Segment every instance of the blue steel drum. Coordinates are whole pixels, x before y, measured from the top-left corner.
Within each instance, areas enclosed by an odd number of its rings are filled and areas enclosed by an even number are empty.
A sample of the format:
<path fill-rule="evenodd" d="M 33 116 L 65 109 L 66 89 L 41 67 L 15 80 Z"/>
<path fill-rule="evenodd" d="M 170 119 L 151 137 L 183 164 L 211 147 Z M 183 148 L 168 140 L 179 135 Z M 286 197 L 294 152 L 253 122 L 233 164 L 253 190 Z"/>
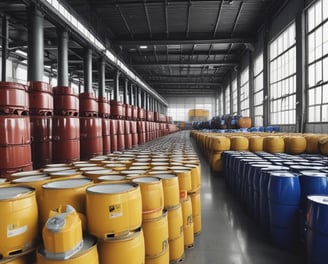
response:
<path fill-rule="evenodd" d="M 270 174 L 268 189 L 269 207 L 270 225 L 270 229 L 272 241 L 277 247 L 284 248 L 293 248 L 297 240 L 298 212 L 301 192 L 300 187 L 300 183 L 298 175 L 288 172 L 274 172 Z"/>
<path fill-rule="evenodd" d="M 312 264 L 327 264 L 328 254 L 327 246 L 328 244 L 328 196 L 324 195 L 312 195 L 308 196 L 307 221 L 308 228 L 306 232 L 306 241 L 308 257 L 308 262 Z"/>
<path fill-rule="evenodd" d="M 290 169 L 289 168 L 284 166 L 273 166 L 275 165 L 264 168 L 262 168 L 261 171 L 259 185 L 259 192 L 260 197 L 259 201 L 259 216 L 261 229 L 262 229 L 264 233 L 269 233 L 270 222 L 269 221 L 269 212 L 268 191 L 268 185 L 270 177 L 270 173 L 273 172 L 282 171 L 286 172 Z"/>
<path fill-rule="evenodd" d="M 314 167 L 312 166 L 295 165 L 293 165 L 289 167 L 291 168 L 290 169 L 292 172 L 299 173 L 302 171 L 303 171 L 310 170 L 308 171 L 314 170 Z"/>
<path fill-rule="evenodd" d="M 323 195 L 328 194 L 328 177 L 327 179 L 328 174 L 324 172 L 321 172 L 317 170 L 312 170 L 307 171 L 300 171 L 301 194 L 301 207 L 305 209 L 307 201 L 307 196 L 310 195 L 314 195 L 319 194 Z"/>
<path fill-rule="evenodd" d="M 300 181 L 298 175 L 290 172 L 274 172 L 270 174 L 268 186 L 268 196 L 269 200 L 287 205 L 299 205 L 300 201 L 301 190 L 300 185 Z"/>

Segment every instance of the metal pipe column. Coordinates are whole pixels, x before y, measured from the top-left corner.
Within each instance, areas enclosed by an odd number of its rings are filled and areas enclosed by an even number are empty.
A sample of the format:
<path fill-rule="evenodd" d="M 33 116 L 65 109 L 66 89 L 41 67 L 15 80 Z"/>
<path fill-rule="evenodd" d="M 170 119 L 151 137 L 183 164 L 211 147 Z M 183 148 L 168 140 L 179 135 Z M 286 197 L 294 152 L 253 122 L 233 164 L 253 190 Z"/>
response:
<path fill-rule="evenodd" d="M 119 81 L 120 73 L 117 69 L 114 73 L 114 82 L 113 93 L 114 97 L 113 100 L 119 101 Z"/>
<path fill-rule="evenodd" d="M 5 14 L 2 20 L 2 81 L 5 82 L 6 80 L 6 63 L 8 55 L 8 51 L 9 35 L 9 20 L 7 16 Z"/>
<path fill-rule="evenodd" d="M 125 80 L 123 92 L 123 102 L 124 104 L 128 104 L 129 103 L 128 98 L 128 88 L 129 80 L 126 78 Z"/>
<path fill-rule="evenodd" d="M 105 97 L 105 61 L 103 57 L 102 56 L 99 60 L 98 65 L 98 86 L 99 98 Z"/>
<path fill-rule="evenodd" d="M 89 93 L 93 92 L 92 91 L 92 52 L 90 48 L 86 48 L 85 50 L 84 63 L 84 92 Z"/>
<path fill-rule="evenodd" d="M 28 81 L 43 81 L 44 67 L 44 40 L 43 19 L 43 15 L 41 11 L 34 6 L 30 6 L 28 10 L 28 77 Z"/>
<path fill-rule="evenodd" d="M 135 104 L 134 97 L 134 86 L 132 82 L 129 87 L 129 103 L 130 105 L 134 105 Z"/>
<path fill-rule="evenodd" d="M 57 30 L 58 40 L 58 67 L 57 65 L 58 78 L 57 85 L 60 86 L 65 86 L 65 87 L 69 86 L 68 79 L 68 32 L 65 30 L 59 29 Z"/>

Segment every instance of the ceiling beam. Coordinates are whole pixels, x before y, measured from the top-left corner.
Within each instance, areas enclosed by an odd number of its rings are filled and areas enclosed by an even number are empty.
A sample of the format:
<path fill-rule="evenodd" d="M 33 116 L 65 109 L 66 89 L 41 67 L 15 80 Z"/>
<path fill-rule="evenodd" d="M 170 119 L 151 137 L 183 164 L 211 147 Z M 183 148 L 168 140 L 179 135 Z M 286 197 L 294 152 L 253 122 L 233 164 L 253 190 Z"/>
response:
<path fill-rule="evenodd" d="M 149 79 L 156 80 L 162 78 L 170 78 L 175 79 L 175 78 L 191 80 L 191 79 L 196 78 L 199 80 L 200 79 L 204 79 L 215 78 L 213 79 L 221 78 L 225 76 L 225 74 L 219 74 L 221 75 L 215 74 L 217 75 L 209 74 L 205 74 L 201 77 L 200 78 L 199 74 L 179 75 L 149 75 L 142 74 L 147 80 L 151 80 Z"/>
<path fill-rule="evenodd" d="M 211 82 L 178 82 L 171 82 L 173 81 L 167 82 L 159 82 L 149 81 L 150 84 L 156 86 L 161 85 L 165 86 L 170 85 L 180 85 L 197 86 L 221 86 L 222 84 L 223 83 Z"/>
<path fill-rule="evenodd" d="M 189 19 L 190 21 L 190 10 L 192 3 L 191 5 L 191 0 L 189 0 L 187 6 L 187 13 L 186 28 L 186 38 L 190 37 L 189 36 L 190 26 Z"/>
<path fill-rule="evenodd" d="M 164 13 L 165 19 L 166 31 L 166 35 L 167 39 L 169 38 L 169 34 L 168 21 L 168 5 L 167 0 L 165 0 L 164 5 Z"/>
<path fill-rule="evenodd" d="M 218 11 L 218 14 L 216 20 L 215 26 L 213 32 L 213 38 L 215 38 L 219 23 L 219 22 L 221 15 L 222 8 L 223 2 L 223 0 L 220 2 L 220 3 Z"/>
<path fill-rule="evenodd" d="M 240 63 L 237 61 L 227 61 L 221 60 L 219 61 L 204 61 L 192 62 L 188 62 L 184 61 L 183 63 L 177 62 L 167 62 L 149 63 L 141 63 L 133 64 L 132 67 L 135 68 L 155 67 L 160 67 L 164 66 L 173 67 L 195 67 L 214 66 L 212 67 L 219 66 L 228 66 L 230 67 L 238 65 Z"/>
<path fill-rule="evenodd" d="M 127 30 L 131 37 L 132 40 L 134 37 L 132 32 L 126 19 L 121 9 L 119 4 L 116 4 L 115 6 L 119 13 L 121 18 L 122 19 Z"/>
<path fill-rule="evenodd" d="M 150 38 L 152 38 L 152 33 L 150 19 L 149 15 L 148 8 L 146 1 L 147 0 L 143 0 L 143 5 L 146 18 L 148 29 Z"/>
<path fill-rule="evenodd" d="M 216 37 L 218 38 L 208 39 L 170 39 L 164 40 L 166 39 L 156 40 L 152 39 L 134 40 L 121 40 L 111 41 L 112 45 L 120 45 L 124 46 L 131 45 L 129 46 L 142 45 L 173 45 L 194 44 L 232 44 L 230 43 L 237 44 L 250 44 L 256 42 L 256 38 L 246 38 L 240 37 L 224 38 Z"/>
<path fill-rule="evenodd" d="M 179 55 L 186 56 L 201 55 L 208 56 L 209 54 L 207 50 L 202 50 L 198 51 L 192 50 L 190 51 L 186 50 L 180 51 L 182 50 L 169 50 L 168 53 L 170 55 Z M 156 46 L 155 44 L 154 47 L 154 51 L 147 51 L 143 50 L 142 55 L 143 56 L 154 56 L 154 53 L 155 51 L 156 53 L 156 55 L 161 55 L 166 56 L 167 53 L 166 50 L 160 50 L 156 49 L 156 51 L 155 50 Z M 235 50 L 234 52 L 234 50 L 229 53 L 225 50 L 212 50 L 210 55 L 239 55 L 239 51 Z M 130 53 L 132 56 L 137 53 L 135 52 L 131 52 Z"/>

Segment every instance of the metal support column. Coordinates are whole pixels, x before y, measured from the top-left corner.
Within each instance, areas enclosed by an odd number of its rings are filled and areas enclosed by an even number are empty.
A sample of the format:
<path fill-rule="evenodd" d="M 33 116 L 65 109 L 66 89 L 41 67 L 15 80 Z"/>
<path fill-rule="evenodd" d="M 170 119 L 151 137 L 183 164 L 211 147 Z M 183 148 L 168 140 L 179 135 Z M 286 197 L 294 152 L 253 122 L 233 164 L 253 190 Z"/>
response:
<path fill-rule="evenodd" d="M 84 92 L 89 93 L 93 92 L 92 91 L 92 52 L 90 48 L 86 48 L 85 50 L 84 59 Z"/>
<path fill-rule="evenodd" d="M 137 106 L 140 108 L 142 108 L 142 101 L 141 88 L 137 86 L 136 89 L 137 93 L 136 94 L 137 102 Z"/>
<path fill-rule="evenodd" d="M 133 106 L 135 104 L 134 97 L 134 85 L 131 81 L 129 88 L 129 104 Z"/>
<path fill-rule="evenodd" d="M 249 115 L 253 121 L 253 122 L 255 121 L 254 108 L 254 67 L 253 58 L 252 54 L 253 54 L 251 50 L 249 50 Z"/>
<path fill-rule="evenodd" d="M 44 40 L 43 19 L 43 15 L 41 11 L 36 7 L 32 5 L 28 10 L 28 77 L 28 81 L 43 81 L 44 67 Z"/>
<path fill-rule="evenodd" d="M 105 97 L 105 65 L 105 60 L 102 56 L 99 60 L 98 65 L 98 86 L 99 98 Z"/>
<path fill-rule="evenodd" d="M 119 99 L 119 81 L 120 73 L 117 69 L 114 73 L 114 86 L 113 90 L 114 94 L 113 92 L 114 97 L 113 100 L 118 101 L 119 101 L 120 97 Z"/>
<path fill-rule="evenodd" d="M 238 115 L 241 114 L 241 71 L 238 66 L 238 68 L 236 70 L 237 86 L 237 113 Z"/>
<path fill-rule="evenodd" d="M 68 79 L 68 40 L 69 36 L 67 31 L 60 28 L 60 29 L 57 30 L 58 42 L 58 58 L 57 65 L 58 78 L 57 85 L 60 86 L 69 86 Z"/>
<path fill-rule="evenodd" d="M 305 130 L 305 114 L 306 116 L 305 109 L 305 76 L 304 72 L 305 66 L 305 56 L 306 52 L 305 45 L 305 19 L 302 10 L 299 10 L 296 15 L 296 77 L 297 75 L 296 82 L 296 131 L 294 132 L 303 133 Z"/>
<path fill-rule="evenodd" d="M 268 20 L 265 24 L 264 33 L 263 54 L 263 84 L 264 82 L 263 91 L 263 125 L 267 127 L 270 123 L 270 118 L 269 103 L 270 105 L 269 98 L 269 88 L 270 84 L 269 79 L 270 81 L 269 70 L 269 23 Z"/>
<path fill-rule="evenodd" d="M 128 88 L 129 82 L 128 78 L 125 78 L 125 80 L 123 92 L 123 103 L 125 104 L 129 104 L 128 97 Z"/>
<path fill-rule="evenodd" d="M 5 82 L 6 80 L 6 63 L 8 55 L 8 51 L 9 35 L 9 19 L 5 14 L 2 20 L 2 81 Z"/>

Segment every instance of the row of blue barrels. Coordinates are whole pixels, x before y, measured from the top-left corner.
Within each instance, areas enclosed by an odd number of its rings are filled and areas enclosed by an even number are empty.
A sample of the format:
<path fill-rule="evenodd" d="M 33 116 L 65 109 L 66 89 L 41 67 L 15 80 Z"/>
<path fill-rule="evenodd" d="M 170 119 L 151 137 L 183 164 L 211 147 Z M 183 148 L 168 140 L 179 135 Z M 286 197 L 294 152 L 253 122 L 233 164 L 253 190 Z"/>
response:
<path fill-rule="evenodd" d="M 254 153 L 250 152 L 226 151 L 223 155 L 225 178 L 228 186 L 239 199 L 254 220 L 265 234 L 270 235 L 272 241 L 275 246 L 288 249 L 295 248 L 300 244 L 307 247 L 309 263 L 321 264 L 326 263 L 328 256 L 327 246 L 328 241 L 328 158 L 320 155 L 310 155 L 306 154 L 297 156 L 283 153 L 274 154 L 263 152 Z"/>

